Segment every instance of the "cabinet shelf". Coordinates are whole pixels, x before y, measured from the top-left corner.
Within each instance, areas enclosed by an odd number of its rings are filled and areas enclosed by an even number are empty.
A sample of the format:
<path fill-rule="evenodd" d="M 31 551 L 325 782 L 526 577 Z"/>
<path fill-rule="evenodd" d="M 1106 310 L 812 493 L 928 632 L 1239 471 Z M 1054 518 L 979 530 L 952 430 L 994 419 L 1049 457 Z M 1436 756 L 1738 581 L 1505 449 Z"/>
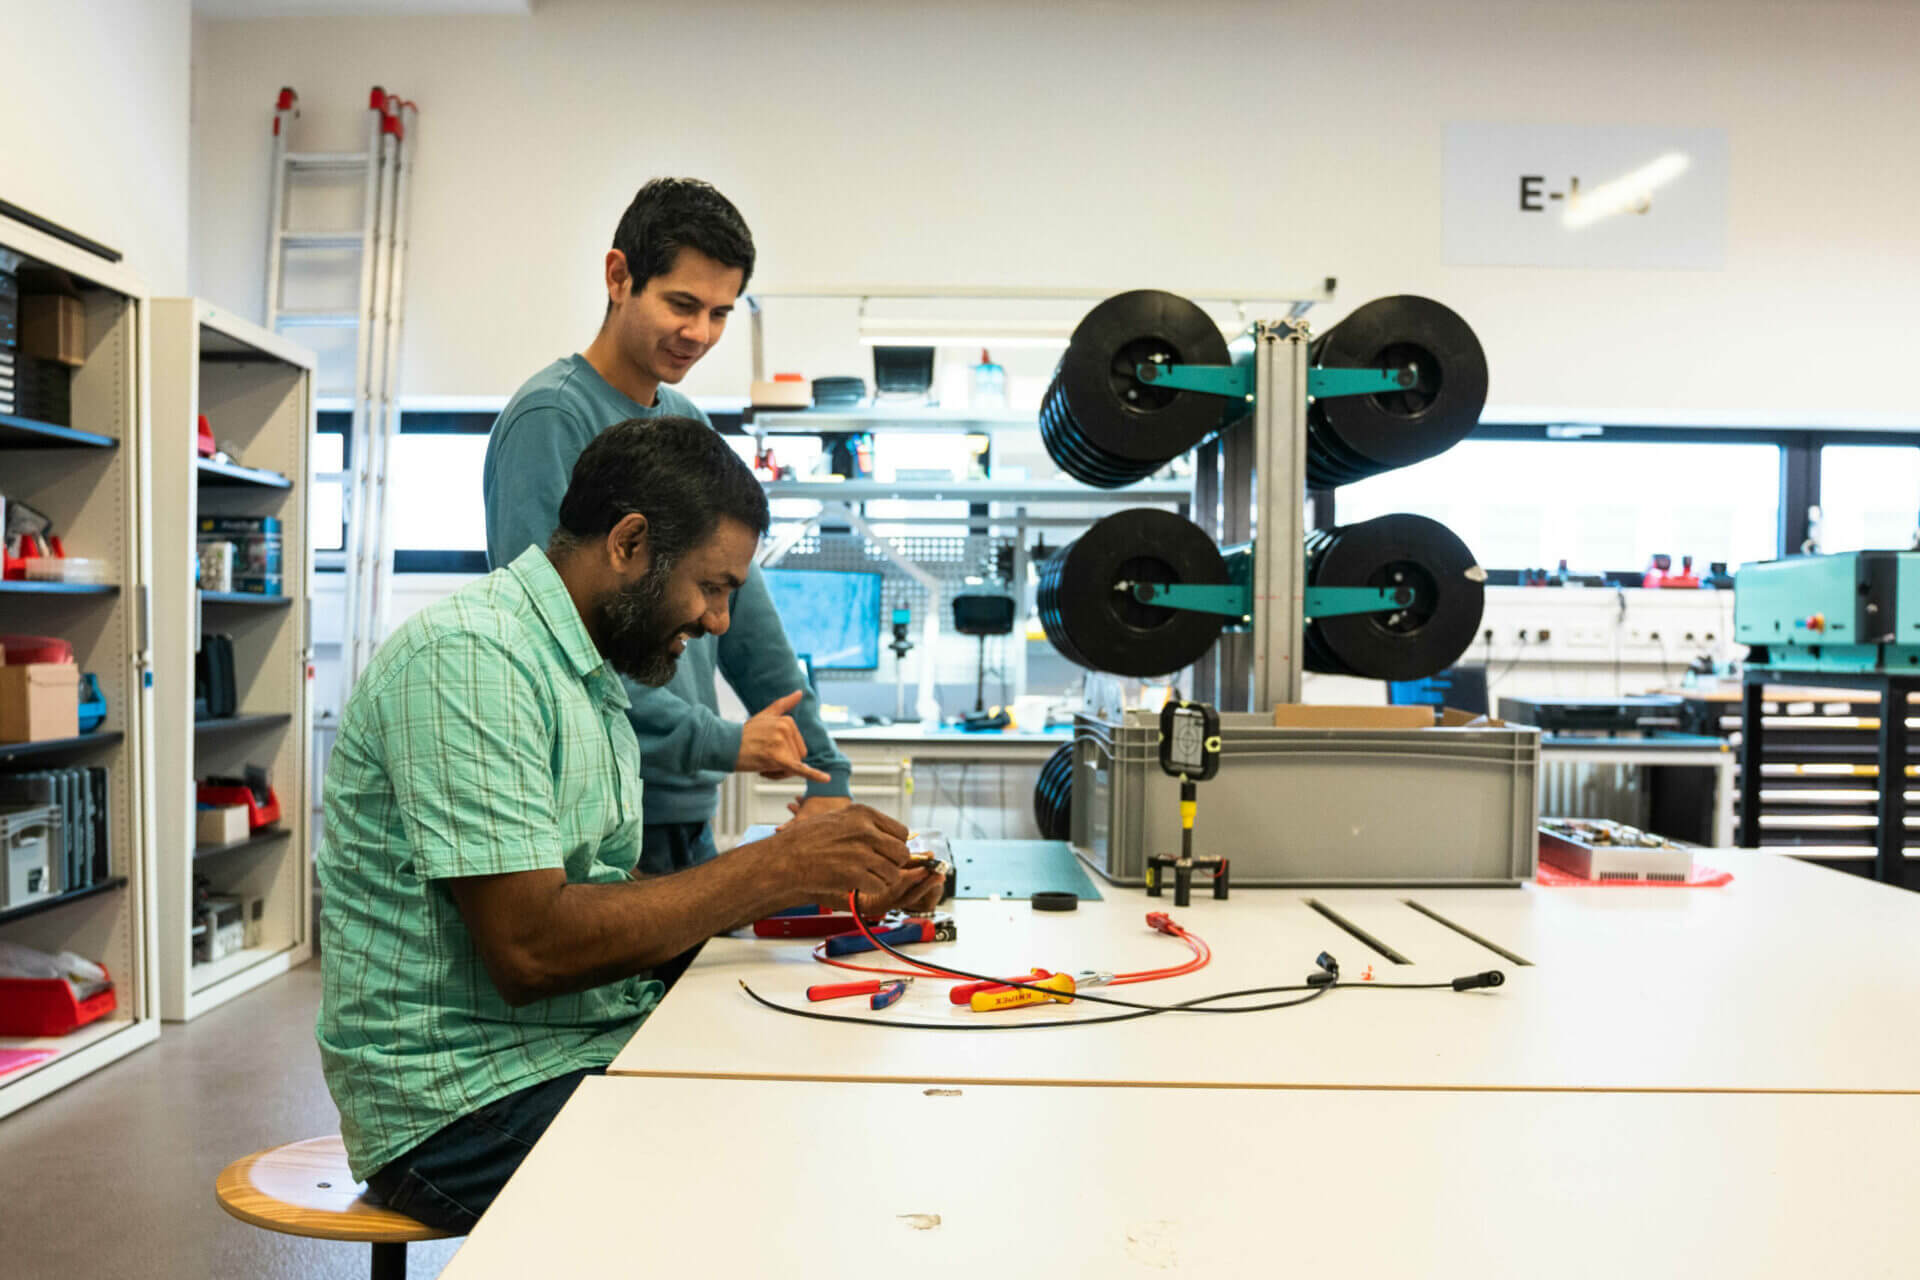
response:
<path fill-rule="evenodd" d="M 255 487 L 276 490 L 289 490 L 294 486 L 289 478 L 282 474 L 206 458 L 200 458 L 195 461 L 199 482 L 204 485 L 227 487 Z"/>
<path fill-rule="evenodd" d="M 0 450 L 32 449 L 114 449 L 120 442 L 112 437 L 96 433 L 39 421 L 15 415 L 0 414 Z"/>
<path fill-rule="evenodd" d="M 22 760 L 33 761 L 89 751 L 120 744 L 125 736 L 123 732 L 117 730 L 97 732 L 80 736 L 36 742 L 13 744 L 0 744 L 0 765 Z"/>
<path fill-rule="evenodd" d="M 116 876 L 92 885 L 19 906 L 0 910 L 0 926 L 81 900 L 97 896 L 125 887 L 129 880 L 124 876 Z"/>

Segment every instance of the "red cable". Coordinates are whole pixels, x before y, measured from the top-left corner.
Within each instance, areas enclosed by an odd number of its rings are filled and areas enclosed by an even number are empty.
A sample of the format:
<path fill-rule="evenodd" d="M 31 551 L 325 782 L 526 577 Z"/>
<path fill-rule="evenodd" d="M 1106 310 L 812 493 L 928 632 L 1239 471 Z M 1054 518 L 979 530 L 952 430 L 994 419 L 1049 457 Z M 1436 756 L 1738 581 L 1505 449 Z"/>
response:
<path fill-rule="evenodd" d="M 1194 953 L 1191 959 L 1179 966 L 1117 974 L 1108 985 L 1125 985 L 1174 977 L 1194 972 L 1210 963 L 1211 949 L 1204 940 L 1176 923 L 1168 921 L 1167 932 L 1185 942 Z M 930 977 L 951 982 L 974 981 L 909 959 L 918 968 L 907 970 L 860 964 L 825 957 L 823 940 L 813 948 L 813 957 L 818 962 L 855 971 L 906 977 Z M 865 920 L 853 909 L 853 915 L 858 929 L 877 950 L 882 950 Z M 849 894 L 850 908 L 855 904 L 855 895 Z M 1012 979 L 1016 982 L 1026 981 L 1025 976 Z"/>

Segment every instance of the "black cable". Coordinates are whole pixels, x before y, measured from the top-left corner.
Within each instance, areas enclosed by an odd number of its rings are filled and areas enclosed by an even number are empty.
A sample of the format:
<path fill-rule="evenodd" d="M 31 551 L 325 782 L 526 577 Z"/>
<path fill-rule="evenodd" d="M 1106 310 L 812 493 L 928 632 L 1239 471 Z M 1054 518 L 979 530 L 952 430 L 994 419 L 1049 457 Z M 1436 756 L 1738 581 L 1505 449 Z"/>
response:
<path fill-rule="evenodd" d="M 1166 1012 L 1240 1013 L 1257 1012 L 1303 1004 L 1338 984 L 1337 972 L 1329 982 L 1266 987 L 1219 993 L 1169 1005 L 1157 1005 L 1074 992 L 1071 999 L 1138 1011 L 1130 1014 L 1090 1019 L 1073 1019 L 1050 1023 L 1025 1023 L 1017 1026 L 1088 1025 Z M 861 932 L 878 948 L 899 961 L 934 972 L 1019 990 L 1037 991 L 1052 997 L 1064 994 L 1044 986 L 975 973 L 905 955 L 876 934 L 863 928 Z M 1218 1001 L 1241 997 L 1303 990 L 1314 993 L 1302 999 L 1257 1006 L 1241 1006 L 1219 1009 L 1201 1007 Z M 809 1017 L 869 1024 L 874 1020 L 822 1014 L 782 1006 L 763 998 L 741 981 L 741 985 L 756 1001 L 781 1011 Z M 1404 990 L 1461 989 L 1455 981 L 1419 984 L 1368 983 L 1372 988 Z M 1504 975 L 1491 970 L 1490 980 L 1483 985 L 1503 985 Z M 889 1023 L 930 1027 L 949 1027 L 945 1023 L 920 1024 Z M 849 894 L 849 908 L 857 912 L 854 895 Z M 969 1029 L 963 1024 L 952 1024 L 955 1029 Z"/>
<path fill-rule="evenodd" d="M 869 1018 L 824 1013 L 779 1004 L 761 995 L 741 980 L 740 987 L 757 1003 L 779 1012 L 811 1019 L 869 1026 L 900 1027 L 914 1029 L 965 1031 L 1023 1030 L 1097 1025 L 1132 1020 L 1175 1011 L 1217 1012 L 1258 1012 L 1301 1005 L 1321 997 L 1335 985 L 1270 987 L 1215 994 L 1168 1006 L 1132 1005 L 1138 1011 L 1087 1018 L 1062 1019 L 1034 1022 L 961 1022 L 941 1023 Z M 1281 991 L 1305 991 L 1310 993 L 1296 999 L 1228 1009 L 1203 1009 L 1191 1007 L 1205 1002 Z M 1131 1003 L 1109 1000 L 1095 1000 L 1100 1003 L 1127 1005 Z M 1075 992 L 1073 1000 L 1096 999 Z M 1004 985 L 1033 989 L 1023 984 L 1009 983 Z"/>
<path fill-rule="evenodd" d="M 1519 642 L 1519 648 L 1503 670 L 1496 676 L 1489 680 L 1488 686 L 1490 691 L 1509 675 L 1524 656 L 1527 647 L 1530 642 L 1525 636 L 1521 636 Z"/>

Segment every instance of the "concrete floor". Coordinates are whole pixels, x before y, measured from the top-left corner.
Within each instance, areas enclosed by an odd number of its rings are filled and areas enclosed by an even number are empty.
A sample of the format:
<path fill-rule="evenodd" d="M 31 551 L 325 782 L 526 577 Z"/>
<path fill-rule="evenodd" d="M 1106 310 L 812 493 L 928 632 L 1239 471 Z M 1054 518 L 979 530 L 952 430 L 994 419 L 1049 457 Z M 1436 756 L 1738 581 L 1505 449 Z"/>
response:
<path fill-rule="evenodd" d="M 12 1280 L 208 1280 L 296 1277 L 300 1280 L 362 1280 L 371 1265 L 367 1247 L 289 1237 L 248 1226 L 224 1214 L 213 1198 L 214 1179 L 229 1161 L 267 1146 L 338 1131 L 338 1117 L 321 1077 L 312 1031 L 321 991 L 318 967 L 309 964 L 187 1024 L 166 1024 L 158 1042 L 0 1122 L 0 1274 Z M 416 1280 L 438 1275 L 460 1242 L 441 1241 L 409 1246 L 409 1276 Z"/>

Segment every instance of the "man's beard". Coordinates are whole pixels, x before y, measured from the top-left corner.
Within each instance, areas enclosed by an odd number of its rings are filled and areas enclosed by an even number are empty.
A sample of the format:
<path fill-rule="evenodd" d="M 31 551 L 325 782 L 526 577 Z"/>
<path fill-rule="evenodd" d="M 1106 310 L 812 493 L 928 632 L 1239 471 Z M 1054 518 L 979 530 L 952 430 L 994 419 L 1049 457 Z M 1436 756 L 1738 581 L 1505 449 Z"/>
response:
<path fill-rule="evenodd" d="M 684 634 L 691 638 L 707 633 L 699 622 L 675 625 L 668 616 L 665 601 L 672 564 L 658 556 L 647 573 L 640 581 L 610 593 L 599 602 L 599 629 L 605 657 L 617 671 L 640 684 L 655 687 L 667 685 L 677 670 L 677 657 L 670 649 L 675 639 Z"/>

